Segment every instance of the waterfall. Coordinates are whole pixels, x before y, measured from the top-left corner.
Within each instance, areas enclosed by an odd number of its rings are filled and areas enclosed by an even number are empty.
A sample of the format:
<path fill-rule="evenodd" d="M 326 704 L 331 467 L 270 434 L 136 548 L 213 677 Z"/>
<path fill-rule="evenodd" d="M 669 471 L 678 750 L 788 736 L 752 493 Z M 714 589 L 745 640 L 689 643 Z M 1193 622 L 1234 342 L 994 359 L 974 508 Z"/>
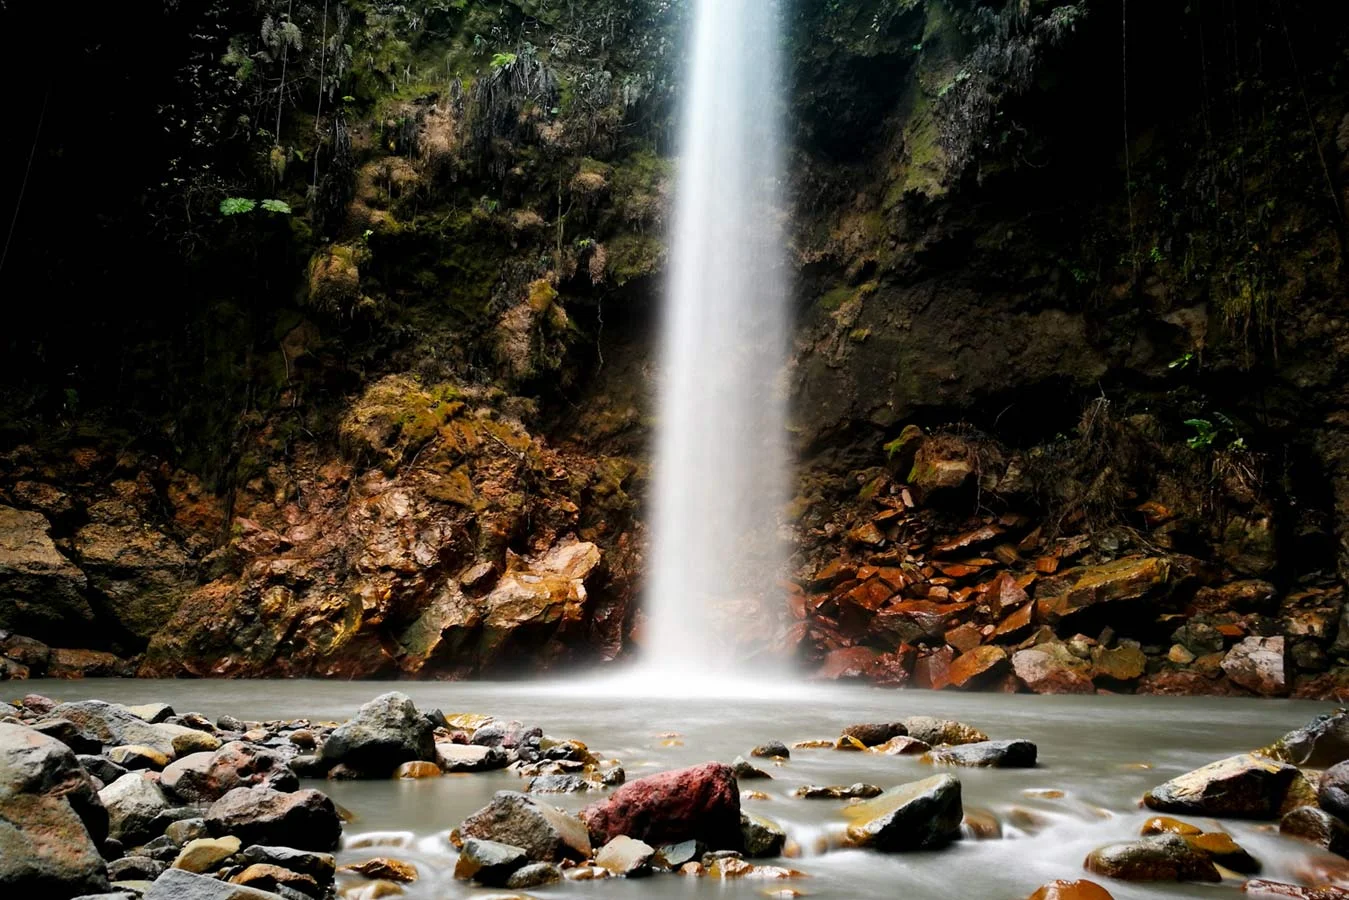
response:
<path fill-rule="evenodd" d="M 779 381 L 786 354 L 788 304 L 781 259 L 783 247 L 779 185 L 781 167 L 778 4 L 772 0 L 697 0 L 683 110 L 669 276 L 663 321 L 650 562 L 642 642 L 647 671 L 692 675 L 726 673 L 743 660 L 747 643 L 768 638 L 773 614 L 782 608 L 780 587 L 784 558 L 776 528 L 785 496 L 785 404 Z"/>

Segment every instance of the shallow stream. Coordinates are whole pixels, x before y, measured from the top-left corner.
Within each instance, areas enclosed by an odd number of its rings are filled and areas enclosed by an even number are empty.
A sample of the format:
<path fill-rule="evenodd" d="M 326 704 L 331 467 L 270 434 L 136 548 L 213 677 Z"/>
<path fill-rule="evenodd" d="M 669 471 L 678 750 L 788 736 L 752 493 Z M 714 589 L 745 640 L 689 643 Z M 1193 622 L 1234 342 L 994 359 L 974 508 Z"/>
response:
<path fill-rule="evenodd" d="M 93 681 L 28 683 L 24 688 L 64 700 L 93 698 L 125 703 L 168 702 L 177 710 L 258 720 L 302 718 L 321 721 L 345 719 L 375 695 L 394 688 L 410 695 L 421 709 L 486 713 L 541 726 L 552 737 L 582 739 L 598 757 L 620 759 L 630 780 L 658 771 L 713 760 L 728 762 L 761 742 L 833 738 L 847 724 L 928 715 L 957 719 L 980 728 L 995 739 L 1027 738 L 1039 746 L 1039 767 L 1029 770 L 951 769 L 962 781 L 965 808 L 989 810 L 1002 822 L 1002 840 L 963 840 L 941 852 L 888 856 L 862 851 L 811 852 L 819 836 L 842 825 L 841 801 L 793 799 L 789 793 L 799 785 L 868 782 L 887 788 L 933 774 L 918 758 L 831 750 L 794 750 L 790 761 L 770 769 L 774 780 L 743 782 L 741 788 L 763 791 L 771 799 L 744 801 L 744 809 L 779 821 L 805 850 L 801 857 L 781 862 L 809 876 L 792 882 L 728 881 L 663 876 L 641 880 L 566 883 L 527 892 L 536 897 L 758 897 L 789 886 L 811 897 L 1018 900 L 1049 879 L 1085 877 L 1081 861 L 1096 846 L 1133 837 L 1148 815 L 1138 802 L 1145 790 L 1186 770 L 1269 742 L 1333 706 L 1300 701 L 1114 696 L 1045 696 L 885 690 L 865 687 L 801 685 L 770 689 L 660 684 L 652 696 L 633 695 L 621 680 L 524 683 L 397 683 L 309 681 Z M 380 854 L 416 862 L 422 877 L 408 889 L 408 900 L 438 900 L 495 893 L 453 881 L 454 854 L 445 834 L 501 789 L 523 790 L 524 782 L 506 771 L 414 781 L 316 783 L 357 817 L 346 826 L 348 843 L 372 832 L 404 832 L 405 847 L 342 851 L 343 864 Z M 1349 862 L 1283 837 L 1260 823 L 1223 822 L 1236 840 L 1265 865 L 1261 877 L 1293 882 L 1327 881 L 1326 871 L 1349 888 Z M 1217 885 L 1107 886 L 1119 898 L 1241 897 L 1239 880 Z M 600 795 L 545 795 L 558 806 L 576 809 Z"/>

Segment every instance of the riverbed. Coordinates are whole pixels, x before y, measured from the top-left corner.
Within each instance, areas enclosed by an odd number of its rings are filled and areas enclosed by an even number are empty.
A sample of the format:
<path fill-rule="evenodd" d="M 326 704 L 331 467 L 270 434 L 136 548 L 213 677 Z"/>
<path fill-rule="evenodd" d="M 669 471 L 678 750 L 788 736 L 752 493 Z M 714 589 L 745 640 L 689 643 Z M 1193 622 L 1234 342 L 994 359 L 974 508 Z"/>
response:
<path fill-rule="evenodd" d="M 956 719 L 980 728 L 995 739 L 1026 738 L 1039 745 L 1039 767 L 1032 769 L 958 769 L 966 811 L 987 810 L 1002 823 L 1002 839 L 966 839 L 942 851 L 890 856 L 859 850 L 816 852 L 823 836 L 842 826 L 841 801 L 795 799 L 789 794 L 800 785 L 866 782 L 887 788 L 933 774 L 917 757 L 801 748 L 780 766 L 756 759 L 774 778 L 742 782 L 741 789 L 763 791 L 769 799 L 744 800 L 744 809 L 778 821 L 802 849 L 802 856 L 780 862 L 808 876 L 791 882 L 725 882 L 668 875 L 637 881 L 570 882 L 527 892 L 536 897 L 757 897 L 789 886 L 809 897 L 1018 900 L 1049 879 L 1085 877 L 1081 861 L 1096 846 L 1133 837 L 1149 814 L 1138 805 L 1146 789 L 1215 759 L 1264 745 L 1334 706 L 1322 703 L 1257 699 L 976 694 L 791 683 L 715 685 L 669 682 L 642 689 L 620 678 L 530 683 L 402 683 L 310 681 L 166 681 L 132 680 L 36 681 L 10 686 L 10 693 L 33 691 L 64 701 L 91 698 L 126 703 L 167 702 L 177 710 L 258 720 L 300 718 L 325 721 L 346 719 L 376 694 L 395 689 L 408 693 L 422 710 L 487 713 L 540 726 L 551 736 L 582 739 L 598 757 L 620 759 L 630 780 L 655 772 L 711 760 L 728 762 L 766 740 L 797 741 L 835 737 L 846 724 L 927 715 Z M 417 864 L 421 878 L 407 889 L 408 900 L 442 900 L 493 893 L 454 881 L 449 831 L 501 789 L 523 790 L 524 782 L 505 771 L 408 781 L 315 783 L 355 816 L 345 829 L 348 845 L 378 831 L 404 846 L 342 850 L 339 863 L 390 854 Z M 1349 887 L 1349 862 L 1279 835 L 1267 823 L 1225 822 L 1221 825 L 1265 866 L 1260 877 L 1305 883 L 1312 871 L 1333 872 Z M 1219 885 L 1107 886 L 1115 898 L 1239 897 L 1240 880 Z M 599 795 L 543 795 L 559 806 L 575 810 Z"/>

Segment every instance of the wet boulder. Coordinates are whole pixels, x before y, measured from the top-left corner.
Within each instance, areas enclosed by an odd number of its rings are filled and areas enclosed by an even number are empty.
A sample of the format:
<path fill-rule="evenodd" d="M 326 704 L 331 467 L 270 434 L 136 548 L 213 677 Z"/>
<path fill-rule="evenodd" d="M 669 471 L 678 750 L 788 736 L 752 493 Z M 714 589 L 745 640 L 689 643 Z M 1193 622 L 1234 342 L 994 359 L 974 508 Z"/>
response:
<path fill-rule="evenodd" d="M 14 793 L 0 788 L 0 895 L 18 898 L 71 896 L 109 890 L 105 865 L 87 829 L 65 798 L 31 793 Z"/>
<path fill-rule="evenodd" d="M 341 821 L 332 800 L 318 790 L 306 789 L 290 793 L 279 792 L 267 787 L 240 787 L 230 791 L 208 808 L 205 817 L 207 827 L 213 836 L 234 835 L 245 845 L 281 845 L 303 850 L 328 852 L 336 848 L 341 834 Z"/>
<path fill-rule="evenodd" d="M 283 792 L 295 791 L 299 786 L 298 778 L 282 754 L 257 745 L 233 740 L 212 753 L 205 752 L 190 754 L 168 765 L 161 774 L 161 783 L 166 791 L 183 802 L 194 803 L 213 802 L 237 787 L 264 786 Z"/>
<path fill-rule="evenodd" d="M 522 848 L 494 841 L 469 837 L 465 840 L 459 855 L 454 872 L 454 878 L 461 880 L 472 880 L 489 887 L 504 887 L 512 874 L 526 865 L 530 860 L 529 854 Z"/>
<path fill-rule="evenodd" d="M 416 882 L 419 878 L 419 872 L 415 865 L 393 857 L 375 857 L 358 863 L 343 866 L 340 871 L 344 873 L 356 873 L 370 879 L 406 883 Z"/>
<path fill-rule="evenodd" d="M 754 748 L 750 751 L 750 755 L 754 757 L 765 758 L 781 758 L 785 759 L 791 756 L 789 748 L 783 742 L 774 740 L 766 742 Z"/>
<path fill-rule="evenodd" d="M 434 730 L 430 722 L 420 714 L 410 698 L 400 692 L 389 692 L 363 705 L 352 719 L 338 727 L 323 744 L 320 755 L 324 762 L 333 766 L 342 765 L 354 772 L 371 777 L 387 777 L 404 761 L 435 759 Z"/>
<path fill-rule="evenodd" d="M 625 835 L 619 835 L 607 842 L 595 855 L 595 864 L 607 870 L 612 874 L 631 878 L 651 875 L 653 861 L 656 856 L 656 850 L 645 842 L 631 838 Z"/>
<path fill-rule="evenodd" d="M 1220 882 L 1223 878 L 1207 854 L 1192 847 L 1181 835 L 1163 834 L 1143 838 L 1136 841 L 1106 846 L 1091 852 L 1084 863 L 1085 868 L 1094 874 L 1126 881 L 1142 882 L 1165 881 L 1169 882 L 1186 881 Z"/>
<path fill-rule="evenodd" d="M 914 716 L 903 720 L 908 736 L 934 747 L 945 744 L 955 745 L 987 741 L 990 737 L 978 729 L 960 722 L 923 716 Z"/>
<path fill-rule="evenodd" d="M 741 812 L 741 830 L 745 857 L 753 858 L 775 857 L 781 854 L 786 842 L 786 833 L 782 827 L 772 820 L 762 816 Z"/>
<path fill-rule="evenodd" d="M 757 767 L 742 757 L 737 757 L 731 762 L 732 771 L 737 780 L 772 780 L 772 775 Z"/>
<path fill-rule="evenodd" d="M 291 847 L 255 845 L 243 850 L 242 854 L 244 861 L 250 864 L 265 864 L 277 866 L 307 875 L 315 880 L 321 887 L 332 883 L 335 875 L 335 857 L 329 853 L 297 850 Z"/>
<path fill-rule="evenodd" d="M 1323 849 L 1341 856 L 1349 857 L 1349 826 L 1340 819 L 1325 810 L 1312 806 L 1303 806 L 1287 812 L 1280 821 L 1279 830 L 1282 834 L 1315 844 Z"/>
<path fill-rule="evenodd" d="M 1325 885 L 1310 887 L 1261 879 L 1247 880 L 1242 889 L 1246 895 L 1257 898 L 1291 898 L 1291 900 L 1349 900 L 1349 890 L 1331 885 Z"/>
<path fill-rule="evenodd" d="M 898 722 L 890 723 L 864 723 L 851 725 L 843 729 L 841 734 L 857 741 L 867 748 L 883 744 L 897 736 L 907 736 L 907 731 L 904 725 Z"/>
<path fill-rule="evenodd" d="M 234 874 L 228 879 L 230 884 L 245 886 L 274 893 L 285 891 L 284 897 L 309 897 L 320 898 L 325 894 L 316 881 L 308 876 L 280 867 L 267 864 L 253 864 Z"/>
<path fill-rule="evenodd" d="M 556 862 L 564 859 L 585 860 L 591 853 L 591 838 L 583 821 L 559 809 L 518 792 L 498 791 L 490 803 L 467 818 L 459 828 L 462 836 L 521 848 L 532 861 Z"/>
<path fill-rule="evenodd" d="M 1235 645 L 1222 660 L 1221 667 L 1231 681 L 1256 693 L 1266 696 L 1281 696 L 1287 694 L 1288 688 L 1285 676 L 1285 637 L 1262 637 L 1252 636 L 1244 639 Z"/>
<path fill-rule="evenodd" d="M 1349 823 L 1349 760 L 1335 765 L 1323 773 L 1317 788 L 1317 800 L 1322 808 Z"/>
<path fill-rule="evenodd" d="M 506 887 L 512 890 L 526 890 L 557 883 L 563 880 L 563 872 L 556 864 L 544 862 L 536 862 L 524 866 L 514 872 L 507 880 Z"/>
<path fill-rule="evenodd" d="M 129 772 L 99 792 L 99 798 L 109 815 L 109 836 L 129 847 L 144 843 L 161 834 L 170 820 L 167 815 L 171 806 L 158 784 L 141 772 Z"/>
<path fill-rule="evenodd" d="M 1288 733 L 1273 744 L 1257 752 L 1261 755 L 1299 766 L 1321 769 L 1328 768 L 1349 759 L 1349 712 L 1341 710 L 1334 713 L 1320 716 L 1300 728 Z"/>
<path fill-rule="evenodd" d="M 627 783 L 608 798 L 582 809 L 581 816 L 597 844 L 623 834 L 657 845 L 693 839 L 702 841 L 713 849 L 738 849 L 741 843 L 739 792 L 734 774 L 728 766 L 718 763 L 708 763 L 694 767 L 661 773 Z"/>
<path fill-rule="evenodd" d="M 160 875 L 167 867 L 164 863 L 146 856 L 125 856 L 108 863 L 108 872 L 109 880 L 113 882 L 142 881 L 152 881 Z"/>
<path fill-rule="evenodd" d="M 940 775 L 897 787 L 873 799 L 845 808 L 844 813 L 850 821 L 847 830 L 848 839 L 855 845 L 887 852 L 925 850 L 943 846 L 959 837 L 963 816 L 960 781 L 949 775 Z"/>
<path fill-rule="evenodd" d="M 1027 900 L 1113 900 L 1112 895 L 1104 888 L 1094 882 L 1086 880 L 1057 880 L 1041 886 Z"/>
<path fill-rule="evenodd" d="M 1295 767 L 1250 754 L 1242 754 L 1215 762 L 1175 778 L 1155 788 L 1143 797 L 1148 807 L 1157 811 L 1221 817 L 1272 819 L 1277 817 L 1289 788 L 1298 772 Z"/>
<path fill-rule="evenodd" d="M 108 833 L 108 815 L 89 776 L 69 747 L 60 741 L 20 725 L 0 723 L 0 796 L 8 794 L 28 794 L 49 797 L 66 802 L 84 825 L 93 841 L 100 844 Z"/>
<path fill-rule="evenodd" d="M 1196 835 L 1187 835 L 1182 837 L 1192 848 L 1205 854 L 1216 864 L 1233 871 L 1244 874 L 1253 874 L 1260 871 L 1261 865 L 1226 832 L 1206 832 Z"/>
<path fill-rule="evenodd" d="M 924 755 L 923 761 L 936 765 L 990 768 L 1033 768 L 1036 764 L 1038 749 L 1032 741 L 1019 740 L 989 741 L 937 748 Z"/>

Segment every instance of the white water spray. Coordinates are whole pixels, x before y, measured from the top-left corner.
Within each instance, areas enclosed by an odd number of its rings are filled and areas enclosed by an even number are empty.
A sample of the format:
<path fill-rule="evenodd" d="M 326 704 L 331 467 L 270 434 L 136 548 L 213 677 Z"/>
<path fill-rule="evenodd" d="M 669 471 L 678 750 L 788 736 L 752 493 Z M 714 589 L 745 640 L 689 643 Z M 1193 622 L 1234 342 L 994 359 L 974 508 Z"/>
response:
<path fill-rule="evenodd" d="M 779 104 L 779 13 L 774 0 L 696 0 L 692 52 L 684 106 L 670 272 L 663 327 L 652 546 L 643 644 L 648 673 L 680 676 L 725 674 L 743 660 L 743 637 L 765 639 L 779 601 L 783 556 L 777 534 L 778 516 L 785 498 L 785 402 L 778 382 L 785 358 L 788 308 L 781 263 Z"/>

